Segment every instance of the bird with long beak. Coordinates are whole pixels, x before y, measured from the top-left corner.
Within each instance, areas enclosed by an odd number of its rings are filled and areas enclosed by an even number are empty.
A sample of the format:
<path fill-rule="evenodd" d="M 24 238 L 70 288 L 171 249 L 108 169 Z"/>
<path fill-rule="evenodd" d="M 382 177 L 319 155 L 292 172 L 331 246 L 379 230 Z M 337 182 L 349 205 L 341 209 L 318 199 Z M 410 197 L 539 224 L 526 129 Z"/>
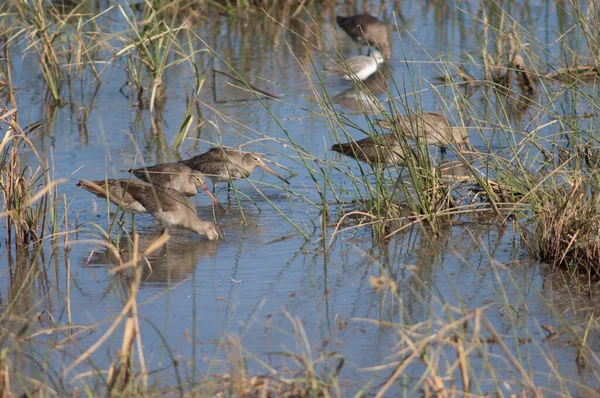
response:
<path fill-rule="evenodd" d="M 219 230 L 214 223 L 200 219 L 195 208 L 189 198 L 177 190 L 152 185 L 142 181 L 126 179 L 115 179 L 95 181 L 80 180 L 77 185 L 99 197 L 106 198 L 128 212 L 149 213 L 156 219 L 162 222 L 165 227 L 178 227 L 195 232 L 211 240 L 216 240 L 220 238 Z"/>
<path fill-rule="evenodd" d="M 214 147 L 205 152 L 186 160 L 179 161 L 194 170 L 200 172 L 211 180 L 213 184 L 213 193 L 215 188 L 215 184 L 222 182 L 228 182 L 228 189 L 230 181 L 237 179 L 243 179 L 248 178 L 257 167 L 260 167 L 283 181 L 289 185 L 289 182 L 265 164 L 263 154 L 252 152 L 244 152 L 240 150 L 218 147 Z"/>
<path fill-rule="evenodd" d="M 135 169 L 131 169 L 128 171 L 141 180 L 151 184 L 155 186 L 174 189 L 189 197 L 194 196 L 197 192 L 197 187 L 201 188 L 218 208 L 224 213 L 225 210 L 212 193 L 208 189 L 205 183 L 205 176 L 201 173 L 181 163 L 161 163 L 156 165 Z"/>
<path fill-rule="evenodd" d="M 445 147 L 456 144 L 461 151 L 468 150 L 469 137 L 465 128 L 461 126 L 451 126 L 447 117 L 441 113 L 431 112 L 417 112 L 401 116 L 397 115 L 391 118 L 383 119 L 377 119 L 375 123 L 382 127 L 405 135 L 408 139 L 430 145 L 440 146 L 445 152 Z"/>

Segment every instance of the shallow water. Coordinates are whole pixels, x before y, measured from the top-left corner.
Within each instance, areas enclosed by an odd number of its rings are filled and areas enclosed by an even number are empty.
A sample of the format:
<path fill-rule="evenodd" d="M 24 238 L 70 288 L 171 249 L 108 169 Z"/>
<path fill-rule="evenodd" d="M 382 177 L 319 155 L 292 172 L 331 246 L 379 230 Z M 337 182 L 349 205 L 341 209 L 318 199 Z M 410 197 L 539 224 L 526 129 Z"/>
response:
<path fill-rule="evenodd" d="M 219 55 L 212 65 L 204 52 L 197 55 L 207 77 L 199 98 L 204 124 L 196 131 L 192 129 L 181 153 L 184 158 L 218 144 L 262 152 L 283 167 L 272 166 L 291 181 L 290 187 L 268 174 L 254 173 L 252 182 L 236 182 L 240 202 L 230 201 L 227 214 L 214 213 L 202 193 L 193 199 L 201 219 L 215 219 L 226 239 L 213 243 L 184 231 L 173 231 L 168 245 L 148 257 L 138 298 L 144 352 L 149 369 L 166 368 L 158 384 L 176 384 L 171 355 L 180 361 L 183 378 L 193 377 L 192 362 L 199 372 L 231 372 L 227 347 L 218 346 L 230 334 L 239 335 L 243 348 L 275 367 L 291 366 L 285 358 L 268 352 L 301 351 L 290 319 L 300 319 L 315 359 L 319 352 L 337 352 L 346 359 L 340 375 L 346 392 L 355 392 L 372 380 L 375 386 L 385 381 L 394 368 L 367 372 L 364 368 L 390 363 L 398 338 L 397 329 L 367 322 L 371 320 L 393 323 L 400 329 L 430 320 L 429 332 L 436 332 L 440 320 L 451 320 L 452 306 L 467 312 L 484 307 L 483 313 L 537 383 L 555 391 L 581 392 L 573 383 L 562 387 L 548 375 L 554 365 L 562 376 L 595 389 L 600 386 L 595 366 L 577 367 L 577 349 L 568 333 L 550 341 L 541 324 L 584 331 L 598 303 L 598 295 L 576 290 L 576 284 L 552 273 L 534 259 L 510 222 L 501 228 L 495 218 L 464 217 L 434 232 L 423 226 L 411 227 L 384 244 L 373 238 L 370 228 L 350 229 L 334 235 L 331 227 L 322 241 L 319 191 L 300 157 L 334 160 L 325 164 L 307 160 L 310 167 L 322 166 L 329 179 L 344 189 L 354 189 L 347 173 L 360 174 L 359 166 L 328 151 L 336 137 L 315 97 L 326 89 L 336 110 L 366 130 L 369 124 L 349 82 L 320 73 L 335 58 L 329 46 L 337 40 L 341 54 L 356 55 L 359 50 L 340 30 L 334 31 L 334 15 L 355 12 L 350 7 L 320 10 L 320 19 L 311 20 L 305 12 L 287 25 L 320 48 L 305 46 L 299 38 L 258 13 L 238 21 L 218 16 L 194 25 L 194 30 Z M 69 178 L 59 189 L 67 198 L 69 226 L 80 230 L 70 238 L 70 252 L 47 243 L 35 257 L 43 270 L 29 284 L 14 270 L 23 256 L 5 250 L 0 259 L 2 305 L 8 305 L 22 284 L 29 291 L 18 304 L 24 315 L 42 312 L 39 328 L 51 325 L 50 316 L 59 324 L 92 325 L 120 312 L 126 295 L 127 277 L 110 273 L 116 258 L 95 243 L 93 222 L 107 229 L 106 203 L 75 187 L 76 180 L 124 177 L 131 166 L 176 160 L 171 150 L 186 111 L 186 97 L 194 83 L 189 64 L 170 67 L 163 79 L 168 91 L 164 110 L 153 126 L 149 111 L 140 109 L 118 90 L 128 80 L 122 61 L 104 65 L 99 89 L 88 70 L 82 84 L 74 84 L 68 106 L 53 110 L 42 101 L 43 82 L 32 56 L 13 57 L 16 84 L 19 88 L 21 117 L 45 121 L 44 127 L 29 136 L 49 162 L 55 178 Z M 395 32 L 390 79 L 386 82 L 399 106 L 447 113 L 454 124 L 460 123 L 455 109 L 440 101 L 453 90 L 432 84 L 441 73 L 434 60 L 441 56 L 456 60 L 477 52 L 480 36 L 472 34 L 479 2 L 410 2 L 388 3 L 384 19 L 403 18 L 399 32 Z M 501 151 L 507 139 L 519 139 L 502 132 L 501 122 L 529 131 L 541 124 L 531 107 L 497 122 L 481 93 L 471 99 L 473 117 L 490 121 L 489 131 L 469 133 L 473 146 L 481 151 Z M 524 26 L 535 26 L 537 40 L 551 44 L 566 30 L 554 3 L 542 2 L 510 2 L 511 16 Z M 479 392 L 496 390 L 485 365 L 492 362 L 498 379 L 515 381 L 501 387 L 508 394 L 520 378 L 494 343 L 488 346 L 489 357 L 472 359 Z M 58 372 L 104 333 L 111 322 L 102 322 L 54 355 L 51 365 Z M 228 70 L 227 64 L 264 90 L 280 95 L 280 100 L 255 100 L 251 94 L 230 86 L 222 75 L 213 76 L 210 67 Z M 409 367 L 389 394 L 418 395 L 412 388 L 424 371 L 423 363 Z M 90 357 L 97 366 L 105 370 L 121 344 L 118 332 Z M 160 226 L 149 216 L 135 217 L 142 250 L 160 233 Z M 369 277 L 385 276 L 398 284 L 398 302 L 389 292 L 373 289 Z M 113 9 L 103 21 L 109 30 L 123 30 L 124 20 Z M 588 344 L 598 350 L 598 330 L 593 325 Z M 249 374 L 264 372 L 257 360 L 248 362 Z M 389 107 L 389 94 L 373 90 L 384 107 Z M 86 124 L 77 121 L 82 107 L 90 109 Z M 359 130 L 348 129 L 356 140 L 363 137 Z M 561 50 L 550 45 L 548 59 Z M 221 202 L 227 203 L 225 190 L 218 191 Z M 131 231 L 131 217 L 125 216 L 126 230 Z M 449 362 L 457 353 L 445 349 Z M 78 372 L 89 369 L 89 362 L 77 368 Z M 310 238 L 305 240 L 292 223 Z M 373 11 L 380 3 L 367 3 Z M 337 125 L 335 133 L 346 139 Z M 330 191 L 325 199 L 335 200 Z"/>

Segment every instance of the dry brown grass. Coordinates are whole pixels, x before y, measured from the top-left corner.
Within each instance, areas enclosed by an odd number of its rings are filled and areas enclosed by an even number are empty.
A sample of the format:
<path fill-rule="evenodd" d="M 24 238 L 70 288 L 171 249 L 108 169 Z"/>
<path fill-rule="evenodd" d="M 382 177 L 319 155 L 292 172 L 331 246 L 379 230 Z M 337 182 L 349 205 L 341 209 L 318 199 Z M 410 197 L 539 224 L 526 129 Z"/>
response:
<path fill-rule="evenodd" d="M 0 218 L 5 218 L 8 231 L 7 242 L 10 246 L 13 242 L 18 249 L 43 239 L 46 233 L 45 226 L 50 223 L 54 223 L 51 209 L 60 203 L 56 195 L 56 186 L 65 180 L 50 180 L 46 163 L 27 136 L 27 132 L 19 125 L 17 108 L 12 100 L 10 105 L 5 103 L 5 112 L 0 115 L 0 126 L 5 132 L 4 136 L 0 145 L 1 166 L 2 170 L 0 174 L 0 190 L 4 199 L 3 203 L 4 207 L 0 213 Z M 21 162 L 22 153 L 26 148 L 33 153 L 38 163 L 37 167 Z M 50 226 L 55 231 L 54 224 Z"/>
<path fill-rule="evenodd" d="M 600 274 L 600 198 L 597 185 L 591 185 L 588 178 L 581 177 L 573 180 L 560 189 L 556 189 L 544 204 L 536 207 L 537 234 L 539 235 L 539 251 L 541 259 L 556 267 L 562 268 L 571 272 L 583 272 L 596 279 Z"/>

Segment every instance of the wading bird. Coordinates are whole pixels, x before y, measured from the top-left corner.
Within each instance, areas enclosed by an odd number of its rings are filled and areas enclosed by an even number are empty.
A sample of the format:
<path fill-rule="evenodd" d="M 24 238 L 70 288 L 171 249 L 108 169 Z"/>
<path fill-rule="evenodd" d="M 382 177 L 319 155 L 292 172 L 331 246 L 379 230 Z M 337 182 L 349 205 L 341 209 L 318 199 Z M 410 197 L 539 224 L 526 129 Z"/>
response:
<path fill-rule="evenodd" d="M 220 235 L 217 227 L 214 223 L 202 220 L 198 217 L 196 209 L 188 198 L 177 190 L 151 185 L 142 181 L 126 179 L 113 179 L 115 180 L 93 181 L 81 180 L 77 185 L 100 197 L 107 198 L 112 202 L 127 211 L 143 213 L 148 212 L 156 219 L 160 221 L 167 227 L 177 227 L 195 232 L 212 240 L 219 239 Z"/>
<path fill-rule="evenodd" d="M 198 187 L 202 189 L 206 194 L 221 211 L 226 212 L 223 207 L 208 189 L 205 183 L 205 177 L 202 173 L 193 170 L 189 167 L 180 163 L 161 163 L 156 165 L 135 169 L 131 169 L 128 171 L 141 180 L 156 186 L 174 189 L 189 197 L 194 196 L 197 192 Z"/>
<path fill-rule="evenodd" d="M 213 182 L 213 193 L 215 189 L 215 184 L 222 182 L 227 182 L 229 187 L 230 181 L 241 178 L 244 179 L 250 176 L 257 166 L 262 168 L 283 181 L 289 185 L 289 182 L 270 168 L 264 162 L 264 155 L 253 152 L 244 152 L 239 150 L 217 147 L 213 147 L 208 151 L 188 159 L 179 162 L 203 174 Z"/>
<path fill-rule="evenodd" d="M 376 120 L 377 124 L 384 128 L 394 130 L 394 129 L 403 134 L 409 139 L 414 141 L 423 142 L 429 145 L 435 145 L 443 147 L 453 144 L 458 144 L 461 149 L 466 149 L 466 145 L 469 141 L 468 135 L 465 128 L 461 127 L 451 127 L 447 118 L 443 114 L 432 112 L 424 112 L 422 113 L 415 113 L 404 116 L 397 116 L 391 119 L 380 119 Z"/>

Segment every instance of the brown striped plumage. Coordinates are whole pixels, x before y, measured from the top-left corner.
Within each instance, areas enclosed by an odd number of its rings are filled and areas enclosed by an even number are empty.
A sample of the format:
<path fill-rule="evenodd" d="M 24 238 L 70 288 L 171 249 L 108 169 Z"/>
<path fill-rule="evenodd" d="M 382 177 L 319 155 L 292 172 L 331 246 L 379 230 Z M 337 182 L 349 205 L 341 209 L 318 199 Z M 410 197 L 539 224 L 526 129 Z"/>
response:
<path fill-rule="evenodd" d="M 189 197 L 194 196 L 197 192 L 197 188 L 205 185 L 204 176 L 198 172 L 194 172 L 191 168 L 179 163 L 161 163 L 156 165 L 135 169 L 129 169 L 131 173 L 141 180 L 157 186 L 174 189 Z"/>
<path fill-rule="evenodd" d="M 107 180 L 100 180 L 96 181 L 80 180 L 77 185 L 101 198 L 106 198 L 113 203 L 125 211 L 133 213 L 146 213 L 147 211 L 142 205 L 129 194 L 127 188 L 131 186 L 143 184 L 147 184 L 143 182 L 129 179 L 111 179 Z"/>

